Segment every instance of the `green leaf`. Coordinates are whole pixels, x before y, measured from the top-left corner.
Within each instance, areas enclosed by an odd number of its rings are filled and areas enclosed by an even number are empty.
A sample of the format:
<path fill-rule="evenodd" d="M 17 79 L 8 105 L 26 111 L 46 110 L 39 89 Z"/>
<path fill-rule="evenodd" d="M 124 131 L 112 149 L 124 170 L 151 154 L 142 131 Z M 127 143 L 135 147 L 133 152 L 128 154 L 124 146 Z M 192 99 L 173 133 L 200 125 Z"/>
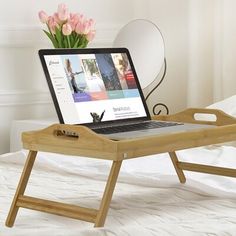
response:
<path fill-rule="evenodd" d="M 87 38 L 85 38 L 84 43 L 83 47 L 84 45 L 84 48 L 86 48 L 89 42 Z"/>
<path fill-rule="evenodd" d="M 71 48 L 70 37 L 71 36 L 67 36 L 68 46 L 70 48 Z"/>
<path fill-rule="evenodd" d="M 68 48 L 68 43 L 66 37 L 63 38 L 64 47 L 67 48 Z"/>
<path fill-rule="evenodd" d="M 60 48 L 63 48 L 62 39 L 63 35 L 62 37 L 62 33 L 60 29 L 56 27 L 55 30 L 56 35 L 55 36 L 57 41 Z"/>
<path fill-rule="evenodd" d="M 75 43 L 75 35 L 73 33 L 68 37 L 70 37 L 70 41 L 71 47 L 73 47 Z"/>
<path fill-rule="evenodd" d="M 58 48 L 58 44 L 56 40 L 53 35 L 45 30 L 43 30 L 44 32 L 48 37 L 51 41 L 54 47 L 54 48 Z"/>
<path fill-rule="evenodd" d="M 88 43 L 88 41 L 85 35 L 83 35 L 81 39 L 81 42 L 79 46 L 81 48 L 86 48 L 86 47 Z"/>
<path fill-rule="evenodd" d="M 78 46 L 80 43 L 80 38 L 79 36 L 74 44 L 73 48 L 78 48 Z"/>

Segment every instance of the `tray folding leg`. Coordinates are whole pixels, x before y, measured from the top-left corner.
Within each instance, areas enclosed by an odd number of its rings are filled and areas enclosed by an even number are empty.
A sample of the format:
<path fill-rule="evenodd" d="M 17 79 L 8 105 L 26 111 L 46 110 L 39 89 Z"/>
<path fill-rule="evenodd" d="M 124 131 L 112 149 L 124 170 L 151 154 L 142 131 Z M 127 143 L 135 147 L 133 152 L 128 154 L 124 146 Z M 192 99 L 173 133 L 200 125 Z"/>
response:
<path fill-rule="evenodd" d="M 100 227 L 104 226 L 105 221 L 110 204 L 114 190 L 117 180 L 122 162 L 123 161 L 113 161 L 113 162 L 109 176 L 107 182 L 102 200 L 102 201 L 100 205 L 100 209 L 99 209 L 95 223 L 95 227 Z"/>
<path fill-rule="evenodd" d="M 186 181 L 186 179 L 183 171 L 179 166 L 179 161 L 175 152 L 169 152 L 170 157 L 173 164 L 176 172 L 179 179 L 180 183 L 185 183 Z"/>
<path fill-rule="evenodd" d="M 17 202 L 20 196 L 22 196 L 24 193 L 33 167 L 37 153 L 36 151 L 29 151 L 29 152 L 24 168 L 18 185 L 13 201 L 6 221 L 6 226 L 11 227 L 14 225 L 15 219 L 18 212 L 19 206 L 17 206 Z"/>
<path fill-rule="evenodd" d="M 169 152 L 172 162 L 174 166 L 179 179 L 180 183 L 185 183 L 186 181 L 186 179 L 183 171 L 189 171 L 202 173 L 216 175 L 236 178 L 236 169 L 234 168 L 228 168 L 216 166 L 200 164 L 179 161 L 175 152 Z"/>
<path fill-rule="evenodd" d="M 25 164 L 14 198 L 6 221 L 6 226 L 11 227 L 13 226 L 19 209 L 20 207 L 49 213 L 81 220 L 94 223 L 96 227 L 100 227 L 104 226 L 105 221 L 108 211 L 117 180 L 122 162 L 123 161 L 113 161 L 102 199 L 99 210 L 91 208 L 87 208 L 74 205 L 41 199 L 24 195 L 25 190 L 30 176 L 37 153 L 36 151 L 29 151 L 28 157 Z"/>

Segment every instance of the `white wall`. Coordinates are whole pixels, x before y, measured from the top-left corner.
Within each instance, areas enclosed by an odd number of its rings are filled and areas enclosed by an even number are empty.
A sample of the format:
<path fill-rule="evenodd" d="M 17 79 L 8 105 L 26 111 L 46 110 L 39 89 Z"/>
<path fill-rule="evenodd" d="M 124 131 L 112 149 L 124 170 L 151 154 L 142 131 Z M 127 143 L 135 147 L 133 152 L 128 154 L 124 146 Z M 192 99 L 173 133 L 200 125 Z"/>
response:
<path fill-rule="evenodd" d="M 188 55 L 189 33 L 189 0 L 150 0 L 147 5 L 147 1 L 143 1 L 144 6 L 146 5 L 145 13 L 147 18 L 156 23 L 162 32 L 165 42 L 165 50 L 167 62 L 167 73 L 165 78 L 163 82 L 159 88 L 155 92 L 151 98 L 150 106 L 158 102 L 162 102 L 166 104 L 169 108 L 171 113 L 179 111 L 187 107 L 187 102 L 186 98 L 187 94 L 188 65 Z"/>
<path fill-rule="evenodd" d="M 213 71 L 214 63 L 214 43 L 213 39 L 214 31 L 214 15 L 215 11 L 214 4 L 214 0 L 201 0 L 197 1 L 191 0 L 189 2 L 189 56 L 188 81 L 187 98 L 188 106 L 205 106 L 211 103 L 213 98 L 213 88 L 212 86 L 214 69 Z"/>
<path fill-rule="evenodd" d="M 187 96 L 188 106 L 205 106 L 236 94 L 236 69 L 235 65 L 236 45 L 236 16 L 235 11 L 236 5 L 236 1 L 232 0 L 189 0 L 189 7 L 190 16 L 189 21 L 189 67 L 188 92 Z"/>
<path fill-rule="evenodd" d="M 222 27 L 224 34 L 220 33 L 221 39 L 221 53 L 220 57 L 222 60 L 221 75 L 222 95 L 221 93 L 222 98 L 228 97 L 236 94 L 236 65 L 235 61 L 236 53 L 236 16 L 235 12 L 236 6 L 236 1 L 232 0 L 224 0 L 223 2 L 218 0 L 220 9 L 222 9 L 221 14 L 221 29 Z"/>

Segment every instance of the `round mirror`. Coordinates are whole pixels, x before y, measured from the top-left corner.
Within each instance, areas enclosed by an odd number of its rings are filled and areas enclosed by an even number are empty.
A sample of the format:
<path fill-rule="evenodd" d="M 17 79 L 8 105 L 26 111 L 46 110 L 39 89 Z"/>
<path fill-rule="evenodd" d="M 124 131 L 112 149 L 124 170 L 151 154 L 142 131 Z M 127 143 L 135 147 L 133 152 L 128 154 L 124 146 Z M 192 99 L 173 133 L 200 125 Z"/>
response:
<path fill-rule="evenodd" d="M 146 87 L 152 83 L 159 73 L 162 67 L 164 60 L 164 41 L 161 33 L 158 27 L 153 23 L 147 20 L 142 19 L 138 19 L 130 22 L 121 29 L 115 39 L 113 45 L 115 47 L 125 47 L 129 49 L 142 89 Z"/>

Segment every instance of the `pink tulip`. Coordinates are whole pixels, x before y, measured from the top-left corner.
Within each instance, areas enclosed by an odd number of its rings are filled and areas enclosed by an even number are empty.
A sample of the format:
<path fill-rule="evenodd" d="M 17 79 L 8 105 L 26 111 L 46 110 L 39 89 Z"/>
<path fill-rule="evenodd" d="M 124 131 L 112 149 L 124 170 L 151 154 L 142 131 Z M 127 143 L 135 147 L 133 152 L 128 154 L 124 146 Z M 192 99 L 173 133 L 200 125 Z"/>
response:
<path fill-rule="evenodd" d="M 56 27 L 57 28 L 59 28 L 59 26 L 57 22 L 54 17 L 50 16 L 49 17 L 48 22 L 48 26 L 51 32 L 51 33 L 55 34 Z"/>
<path fill-rule="evenodd" d="M 69 16 L 69 12 L 67 7 L 66 5 L 62 3 L 63 4 L 59 4 L 58 7 L 58 11 L 57 11 L 59 19 L 62 21 L 66 21 L 67 20 Z"/>
<path fill-rule="evenodd" d="M 79 21 L 79 17 L 80 17 L 78 13 L 70 13 L 70 19 L 74 21 Z"/>
<path fill-rule="evenodd" d="M 88 19 L 90 20 L 86 20 L 84 23 L 84 32 L 83 32 L 86 36 L 92 29 L 93 31 L 94 24 L 95 24 L 93 19 Z"/>
<path fill-rule="evenodd" d="M 86 19 L 83 14 L 79 14 L 78 16 L 78 20 L 75 28 L 75 32 L 78 34 L 83 34 L 84 30 L 84 24 L 83 24 L 86 20 Z"/>
<path fill-rule="evenodd" d="M 66 36 L 70 35 L 72 32 L 72 28 L 70 24 L 69 23 L 65 23 L 62 27 L 62 33 Z"/>
<path fill-rule="evenodd" d="M 75 32 L 78 34 L 83 34 L 84 30 L 84 26 L 83 22 L 81 22 L 79 21 L 76 26 L 75 28 Z"/>
<path fill-rule="evenodd" d="M 93 19 L 86 20 L 84 17 L 79 18 L 84 20 L 83 21 L 79 21 L 76 26 L 75 28 L 75 32 L 78 34 L 90 35 L 87 37 L 91 38 L 91 40 L 93 39 L 95 34 L 95 30 L 93 28 L 95 23 Z"/>
<path fill-rule="evenodd" d="M 84 31 L 83 29 L 83 34 L 87 35 L 90 31 L 91 29 L 89 21 L 85 21 L 83 25 Z"/>
<path fill-rule="evenodd" d="M 60 21 L 59 16 L 57 12 L 53 14 L 53 17 L 55 21 L 59 24 L 61 24 L 61 19 Z"/>
<path fill-rule="evenodd" d="M 42 23 L 47 23 L 48 19 L 48 15 L 43 11 L 40 11 L 38 14 L 39 18 Z"/>
<path fill-rule="evenodd" d="M 86 19 L 84 15 L 83 14 L 79 14 L 79 19 L 77 19 L 81 22 L 84 22 Z"/>
<path fill-rule="evenodd" d="M 95 24 L 95 22 L 91 17 L 89 20 L 89 24 L 91 29 L 94 28 Z"/>
<path fill-rule="evenodd" d="M 75 30 L 76 26 L 79 21 L 79 16 L 76 12 L 76 14 L 70 13 L 70 18 L 69 16 L 68 22 L 71 26 L 73 31 Z"/>
<path fill-rule="evenodd" d="M 95 30 L 91 30 L 86 36 L 86 37 L 88 41 L 92 41 L 94 39 L 96 31 Z"/>

